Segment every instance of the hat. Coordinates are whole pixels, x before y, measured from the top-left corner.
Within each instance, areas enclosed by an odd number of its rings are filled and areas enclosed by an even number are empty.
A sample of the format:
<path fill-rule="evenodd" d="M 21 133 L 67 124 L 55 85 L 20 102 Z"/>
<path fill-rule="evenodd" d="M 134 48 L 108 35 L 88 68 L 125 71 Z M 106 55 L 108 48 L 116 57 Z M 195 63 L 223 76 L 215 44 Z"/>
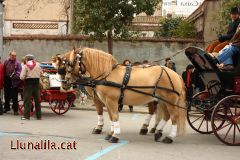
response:
<path fill-rule="evenodd" d="M 34 60 L 34 55 L 30 54 L 28 54 L 25 56 L 26 60 Z"/>
<path fill-rule="evenodd" d="M 232 7 L 230 13 L 231 14 L 239 14 L 239 8 L 237 7 Z"/>

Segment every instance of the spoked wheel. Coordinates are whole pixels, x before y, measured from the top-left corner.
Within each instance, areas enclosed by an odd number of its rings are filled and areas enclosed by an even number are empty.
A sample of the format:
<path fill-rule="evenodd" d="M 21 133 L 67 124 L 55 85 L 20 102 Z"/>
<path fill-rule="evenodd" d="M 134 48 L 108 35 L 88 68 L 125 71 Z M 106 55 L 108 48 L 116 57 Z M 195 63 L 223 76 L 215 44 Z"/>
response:
<path fill-rule="evenodd" d="M 238 95 L 234 95 L 226 97 L 219 102 L 214 109 L 212 115 L 212 120 L 211 118 L 212 124 L 212 128 L 215 135 L 220 141 L 228 145 L 236 146 L 240 146 L 240 96 Z M 217 127 L 221 122 L 225 122 L 220 126 L 222 127 Z"/>
<path fill-rule="evenodd" d="M 202 91 L 204 92 L 200 92 L 193 96 L 192 100 L 192 104 L 188 106 L 187 115 L 187 120 L 192 129 L 202 134 L 208 134 L 212 133 L 211 122 L 211 116 L 214 104 L 210 99 L 209 93 L 206 91 Z"/>
<path fill-rule="evenodd" d="M 50 106 L 53 112 L 59 115 L 61 115 L 67 112 L 71 106 L 73 102 L 68 100 L 69 99 L 66 99 L 62 100 L 54 100 L 48 103 L 50 103 Z"/>
<path fill-rule="evenodd" d="M 25 109 L 24 105 L 24 101 L 23 100 L 19 100 L 18 105 L 18 109 L 20 113 L 20 114 L 24 116 L 24 109 Z M 35 113 L 35 104 L 33 100 L 34 99 L 31 99 L 31 103 L 30 116 L 33 116 Z"/>

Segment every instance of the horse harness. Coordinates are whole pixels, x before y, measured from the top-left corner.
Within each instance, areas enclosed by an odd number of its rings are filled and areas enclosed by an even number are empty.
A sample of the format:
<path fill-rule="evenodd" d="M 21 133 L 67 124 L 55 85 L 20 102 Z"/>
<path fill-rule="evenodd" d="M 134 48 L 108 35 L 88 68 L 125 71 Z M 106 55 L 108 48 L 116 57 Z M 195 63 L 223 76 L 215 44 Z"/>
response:
<path fill-rule="evenodd" d="M 93 88 L 94 92 L 96 92 L 95 89 L 97 85 L 101 85 L 118 88 L 120 89 L 120 95 L 118 101 L 118 110 L 121 111 L 123 107 L 123 103 L 124 93 L 125 90 L 129 90 L 137 93 L 147 95 L 162 101 L 171 105 L 176 106 L 180 108 L 185 109 L 184 107 L 180 106 L 178 105 L 180 104 L 175 104 L 170 101 L 156 95 L 156 90 L 162 90 L 176 94 L 178 97 L 182 94 L 175 90 L 173 83 L 168 73 L 165 69 L 165 68 L 161 66 L 162 69 L 159 77 L 154 86 L 132 86 L 128 85 L 129 79 L 130 81 L 132 67 L 129 65 L 130 66 L 126 66 L 126 70 L 124 75 L 122 84 L 116 83 L 117 82 L 107 81 L 106 78 L 108 77 L 105 77 L 99 80 L 90 78 L 91 77 L 82 77 L 79 82 L 80 85 L 88 86 Z M 158 83 L 161 79 L 164 72 L 165 72 L 168 78 L 171 85 L 171 89 L 169 88 L 161 87 L 157 86 Z M 140 90 L 138 89 L 154 89 L 153 94 L 148 93 Z M 113 69 L 116 68 L 117 65 L 113 67 Z"/>

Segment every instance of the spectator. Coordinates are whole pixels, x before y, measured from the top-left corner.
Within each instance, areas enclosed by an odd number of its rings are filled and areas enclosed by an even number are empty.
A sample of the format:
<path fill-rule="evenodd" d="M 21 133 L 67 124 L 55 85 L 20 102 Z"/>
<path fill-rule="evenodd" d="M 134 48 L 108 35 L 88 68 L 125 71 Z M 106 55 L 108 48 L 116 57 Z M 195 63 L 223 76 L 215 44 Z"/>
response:
<path fill-rule="evenodd" d="M 21 80 L 25 80 L 24 89 L 24 98 L 25 106 L 24 113 L 24 117 L 22 117 L 22 120 L 30 119 L 30 113 L 31 97 L 33 97 L 35 105 L 36 113 L 36 118 L 39 120 L 41 120 L 41 115 L 40 98 L 39 91 L 40 93 L 40 77 L 42 73 L 42 71 L 39 63 L 34 60 L 34 56 L 29 54 L 27 55 L 26 56 L 26 63 L 23 68 L 20 76 Z"/>
<path fill-rule="evenodd" d="M 193 88 L 195 87 L 193 83 L 193 73 L 192 75 L 194 67 L 193 65 L 188 65 L 186 68 L 186 72 L 185 70 L 182 74 L 182 77 L 184 81 L 186 89 L 186 92 L 187 102 L 191 102 L 191 101 L 193 94 Z"/>
<path fill-rule="evenodd" d="M 1 56 L 0 58 L 0 115 L 4 114 L 3 113 L 2 99 L 2 95 L 3 83 L 3 64 L 1 62 Z"/>
<path fill-rule="evenodd" d="M 175 64 L 170 58 L 166 58 L 165 61 L 165 66 L 171 69 L 176 72 L 176 68 Z"/>
<path fill-rule="evenodd" d="M 5 102 L 4 109 L 4 113 L 8 113 L 6 112 L 10 111 L 10 101 L 12 98 L 13 105 L 12 103 L 12 108 L 14 112 L 14 115 L 18 115 L 18 88 L 20 80 L 19 76 L 22 68 L 20 62 L 17 61 L 16 56 L 16 52 L 12 51 L 11 51 L 9 55 L 9 57 L 4 63 L 4 96 Z"/>
<path fill-rule="evenodd" d="M 217 38 L 219 39 L 215 41 L 209 45 L 208 46 L 206 49 L 207 52 L 209 53 L 213 53 L 215 55 L 227 45 L 235 33 L 239 24 L 240 24 L 240 20 L 239 15 L 240 14 L 239 9 L 238 7 L 233 7 L 230 12 L 230 16 L 232 21 L 230 22 L 228 27 L 228 31 L 226 35 L 221 35 Z"/>

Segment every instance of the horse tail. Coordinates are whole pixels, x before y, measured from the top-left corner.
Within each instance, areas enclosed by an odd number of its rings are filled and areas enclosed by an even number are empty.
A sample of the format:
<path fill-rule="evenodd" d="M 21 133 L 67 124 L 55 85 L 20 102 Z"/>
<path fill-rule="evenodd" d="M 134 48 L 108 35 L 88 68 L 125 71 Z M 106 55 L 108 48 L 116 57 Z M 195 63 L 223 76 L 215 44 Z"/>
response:
<path fill-rule="evenodd" d="M 179 114 L 177 123 L 178 129 L 178 135 L 184 135 L 186 131 L 186 91 L 184 83 L 182 78 L 180 77 L 182 84 L 181 82 L 182 87 L 180 96 L 178 104 L 181 107 L 178 107 L 178 112 Z"/>

